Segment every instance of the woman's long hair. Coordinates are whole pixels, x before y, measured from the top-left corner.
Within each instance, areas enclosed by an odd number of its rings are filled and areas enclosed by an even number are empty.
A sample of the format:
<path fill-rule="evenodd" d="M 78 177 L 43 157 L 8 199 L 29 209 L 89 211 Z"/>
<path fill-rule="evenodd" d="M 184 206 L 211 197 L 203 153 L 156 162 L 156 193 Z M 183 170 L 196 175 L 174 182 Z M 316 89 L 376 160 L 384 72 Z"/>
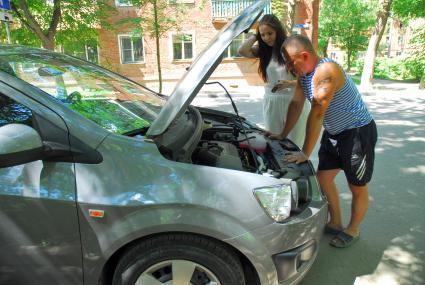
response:
<path fill-rule="evenodd" d="M 261 19 L 258 24 L 256 31 L 257 31 L 256 35 L 259 46 L 258 52 L 259 62 L 258 73 L 266 83 L 267 81 L 267 74 L 266 70 L 269 63 L 273 55 L 277 59 L 278 63 L 282 65 L 286 63 L 280 51 L 282 45 L 287 36 L 283 27 L 281 23 L 275 15 L 271 14 L 265 14 Z M 259 27 L 262 25 L 267 25 L 271 28 L 275 30 L 276 34 L 276 39 L 275 43 L 272 48 L 266 44 L 261 38 L 259 31 Z"/>

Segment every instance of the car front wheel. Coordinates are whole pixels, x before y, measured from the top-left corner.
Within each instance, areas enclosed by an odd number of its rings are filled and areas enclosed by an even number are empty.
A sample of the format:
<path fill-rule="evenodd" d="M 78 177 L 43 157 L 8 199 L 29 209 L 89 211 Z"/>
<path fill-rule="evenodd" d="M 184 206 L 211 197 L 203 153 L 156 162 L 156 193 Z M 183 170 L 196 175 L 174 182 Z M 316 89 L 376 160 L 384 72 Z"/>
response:
<path fill-rule="evenodd" d="M 162 284 L 185 285 L 241 285 L 245 284 L 243 270 L 238 258 L 230 249 L 211 239 L 201 237 L 193 235 L 179 234 L 170 234 L 151 238 L 140 243 L 129 249 L 119 261 L 114 274 L 113 281 L 113 285 L 158 285 Z"/>

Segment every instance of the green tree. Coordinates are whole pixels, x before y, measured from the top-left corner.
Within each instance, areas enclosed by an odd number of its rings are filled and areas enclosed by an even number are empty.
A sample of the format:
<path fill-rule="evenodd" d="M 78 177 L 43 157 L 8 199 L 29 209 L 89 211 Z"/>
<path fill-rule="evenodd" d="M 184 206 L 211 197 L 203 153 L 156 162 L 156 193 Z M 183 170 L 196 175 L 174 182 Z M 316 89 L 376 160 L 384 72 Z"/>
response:
<path fill-rule="evenodd" d="M 425 26 L 423 24 L 414 29 L 412 39 L 410 43 L 411 45 L 412 51 L 408 59 L 409 62 L 418 75 L 420 82 L 419 89 L 425 89 L 425 52 L 424 54 L 425 46 Z M 394 0 L 392 10 L 395 16 L 407 20 L 418 19 L 422 18 L 423 23 L 424 22 L 425 14 L 425 0 Z"/>
<path fill-rule="evenodd" d="M 278 17 L 283 24 L 288 34 L 292 33 L 291 32 L 294 20 L 296 2 L 299 2 L 299 0 L 272 0 L 271 5 L 273 13 L 274 14 Z"/>
<path fill-rule="evenodd" d="M 372 34 L 369 40 L 368 46 L 366 54 L 362 73 L 361 78 L 361 84 L 362 88 L 369 88 L 371 81 L 373 77 L 373 68 L 379 44 L 385 29 L 385 28 L 392 4 L 392 0 L 380 0 L 379 2 L 377 14 L 375 24 L 372 30 Z"/>
<path fill-rule="evenodd" d="M 392 10 L 395 15 L 406 18 L 421 18 L 425 17 L 425 0 L 395 0 L 393 1 Z"/>
<path fill-rule="evenodd" d="M 366 1 L 346 0 L 324 0 L 322 3 L 319 19 L 319 49 L 323 55 L 327 55 L 327 47 L 329 43 L 329 39 L 332 38 L 334 44 L 347 52 L 347 70 L 350 70 L 353 56 L 359 51 L 366 49 L 368 39 L 367 32 L 373 24 L 373 18 L 370 12 L 372 7 Z"/>
<path fill-rule="evenodd" d="M 71 43 L 80 43 L 88 40 L 92 40 L 97 37 L 96 28 L 100 26 L 107 27 L 107 24 L 103 21 L 114 9 L 104 1 L 98 0 L 11 0 L 11 9 L 15 18 L 19 20 L 20 27 L 13 31 L 13 38 L 15 42 L 33 45 L 42 45 L 45 49 L 53 50 L 57 44 L 72 45 Z"/>

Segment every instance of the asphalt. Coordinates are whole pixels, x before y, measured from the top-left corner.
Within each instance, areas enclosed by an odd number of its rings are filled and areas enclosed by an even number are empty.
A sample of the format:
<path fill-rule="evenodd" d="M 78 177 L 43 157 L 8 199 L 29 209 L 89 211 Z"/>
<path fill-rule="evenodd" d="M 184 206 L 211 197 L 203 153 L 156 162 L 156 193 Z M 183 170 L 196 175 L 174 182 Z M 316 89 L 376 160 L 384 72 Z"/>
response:
<path fill-rule="evenodd" d="M 362 90 L 363 97 L 377 124 L 379 136 L 377 144 L 374 177 L 369 185 L 370 199 L 369 209 L 361 228 L 361 239 L 351 247 L 346 249 L 337 249 L 328 245 L 330 237 L 324 236 L 319 245 L 319 252 L 316 261 L 300 285 L 364 285 L 368 284 L 391 285 L 416 285 L 425 284 L 425 91 L 417 89 L 419 84 L 376 80 L 371 90 Z M 253 122 L 262 125 L 261 103 L 262 89 L 257 87 L 248 87 L 243 90 L 230 90 L 240 114 Z M 232 112 L 231 104 L 224 93 L 203 92 L 195 99 L 194 104 Z M 351 195 L 346 184 L 344 174 L 338 174 L 336 181 L 339 188 L 344 221 L 348 223 L 351 201 Z M 311 160 L 317 167 L 317 145 Z"/>

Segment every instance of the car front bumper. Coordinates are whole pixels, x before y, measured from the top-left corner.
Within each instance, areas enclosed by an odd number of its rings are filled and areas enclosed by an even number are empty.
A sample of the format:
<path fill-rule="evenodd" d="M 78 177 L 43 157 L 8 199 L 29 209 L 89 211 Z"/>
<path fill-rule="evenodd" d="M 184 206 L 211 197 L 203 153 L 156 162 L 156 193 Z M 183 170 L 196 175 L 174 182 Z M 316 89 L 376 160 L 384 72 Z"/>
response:
<path fill-rule="evenodd" d="M 313 263 L 317 255 L 319 242 L 323 234 L 323 230 L 327 219 L 327 205 L 325 200 L 312 202 L 310 206 L 301 213 L 284 223 L 274 223 L 254 230 L 232 239 L 225 240 L 240 250 L 248 259 L 257 271 L 261 285 L 273 285 L 277 284 L 290 285 L 297 284 L 309 270 Z"/>

